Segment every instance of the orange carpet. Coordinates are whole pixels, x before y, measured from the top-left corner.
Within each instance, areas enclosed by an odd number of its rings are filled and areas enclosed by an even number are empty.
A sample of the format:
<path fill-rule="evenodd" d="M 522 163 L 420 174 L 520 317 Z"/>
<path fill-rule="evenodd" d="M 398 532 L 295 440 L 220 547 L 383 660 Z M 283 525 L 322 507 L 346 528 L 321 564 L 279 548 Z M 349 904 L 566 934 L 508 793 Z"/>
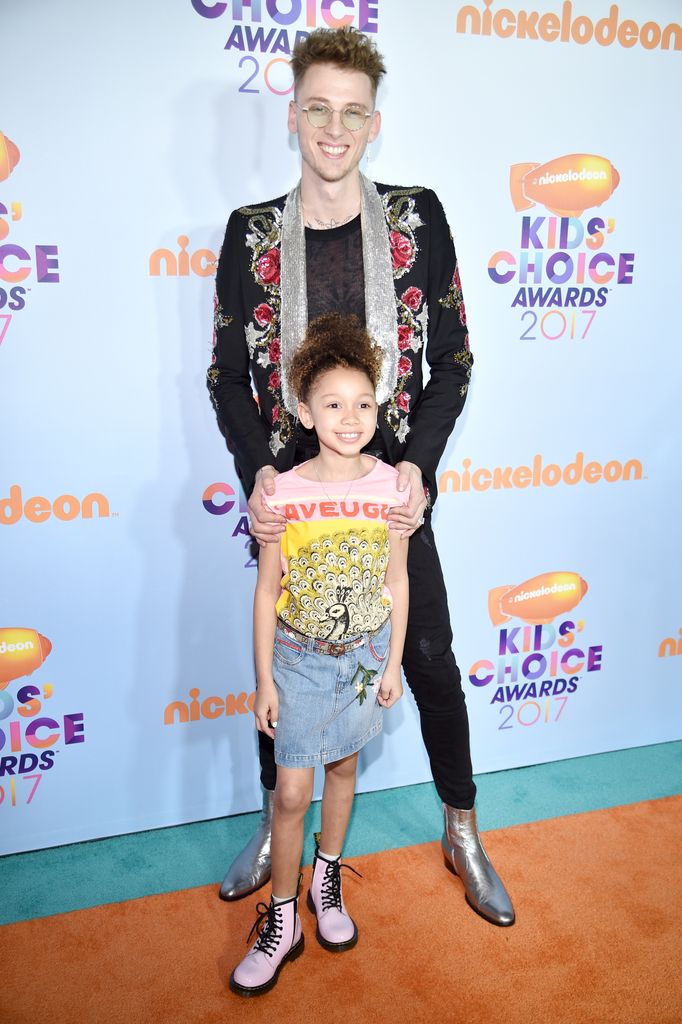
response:
<path fill-rule="evenodd" d="M 345 876 L 346 899 L 359 924 L 360 942 L 353 951 L 332 955 L 318 946 L 309 910 L 301 911 L 307 943 L 304 955 L 284 968 L 278 986 L 266 996 L 246 1000 L 228 992 L 229 973 L 246 948 L 244 941 L 255 916 L 253 897 L 233 905 L 219 902 L 215 887 L 203 887 L 6 926 L 0 929 L 0 1021 L 4 1024 L 119 1024 L 207 1024 L 230 1021 L 282 1024 L 409 1024 L 679 1024 L 682 1019 L 681 921 L 682 915 L 682 796 L 524 825 L 485 834 L 486 846 L 505 878 L 517 909 L 517 925 L 506 929 L 493 927 L 471 912 L 463 901 L 461 883 L 444 870 L 438 843 L 362 857 L 352 861 L 365 877 Z"/>

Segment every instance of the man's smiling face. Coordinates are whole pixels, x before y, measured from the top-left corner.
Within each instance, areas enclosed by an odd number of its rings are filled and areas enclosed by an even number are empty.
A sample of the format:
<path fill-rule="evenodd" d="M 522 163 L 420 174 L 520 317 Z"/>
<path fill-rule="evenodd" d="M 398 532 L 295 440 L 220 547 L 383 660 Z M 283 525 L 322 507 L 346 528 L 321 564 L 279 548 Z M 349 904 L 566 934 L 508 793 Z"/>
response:
<path fill-rule="evenodd" d="M 357 109 L 369 114 L 375 108 L 370 77 L 363 72 L 341 68 L 328 64 L 313 64 L 305 73 L 298 86 L 295 100 L 289 104 L 288 124 L 290 132 L 298 134 L 299 146 L 304 164 L 304 177 L 310 173 L 322 181 L 331 183 L 343 180 L 356 170 L 367 144 L 379 135 L 380 115 L 376 112 L 366 119 L 364 126 L 355 132 L 348 129 L 341 122 L 341 112 L 348 108 Z M 323 105 L 335 111 L 329 124 L 321 128 L 315 128 L 309 122 L 306 114 L 299 108 Z"/>

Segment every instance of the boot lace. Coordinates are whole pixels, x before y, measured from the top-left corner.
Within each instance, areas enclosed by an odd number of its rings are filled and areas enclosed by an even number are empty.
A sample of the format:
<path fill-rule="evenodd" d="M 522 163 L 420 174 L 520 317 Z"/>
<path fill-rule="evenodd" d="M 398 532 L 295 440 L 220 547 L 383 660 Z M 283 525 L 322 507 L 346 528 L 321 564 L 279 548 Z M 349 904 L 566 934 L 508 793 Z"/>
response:
<path fill-rule="evenodd" d="M 258 916 L 247 938 L 247 945 L 256 931 L 258 935 L 253 952 L 260 951 L 272 958 L 282 937 L 283 929 L 283 921 L 281 912 L 276 904 L 271 902 L 268 906 L 263 902 L 259 902 L 256 907 Z"/>
<path fill-rule="evenodd" d="M 332 908 L 341 910 L 342 906 L 341 897 L 341 870 L 345 868 L 351 871 L 359 877 L 363 877 L 360 873 L 349 864 L 341 863 L 339 859 L 326 864 L 325 874 L 322 883 L 321 888 L 322 912 Z"/>

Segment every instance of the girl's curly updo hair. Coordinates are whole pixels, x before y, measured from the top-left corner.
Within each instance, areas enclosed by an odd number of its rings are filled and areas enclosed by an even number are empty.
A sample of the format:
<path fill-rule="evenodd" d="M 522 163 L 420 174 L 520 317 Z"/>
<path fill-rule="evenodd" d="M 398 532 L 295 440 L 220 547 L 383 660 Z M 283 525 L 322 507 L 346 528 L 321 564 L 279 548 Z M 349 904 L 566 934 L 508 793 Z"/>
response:
<path fill-rule="evenodd" d="M 317 317 L 309 323 L 305 337 L 289 363 L 289 381 L 300 402 L 306 403 L 315 382 L 320 375 L 330 370 L 340 367 L 358 370 L 366 374 L 375 390 L 380 376 L 383 355 L 373 344 L 369 335 L 356 316 L 331 313 Z"/>

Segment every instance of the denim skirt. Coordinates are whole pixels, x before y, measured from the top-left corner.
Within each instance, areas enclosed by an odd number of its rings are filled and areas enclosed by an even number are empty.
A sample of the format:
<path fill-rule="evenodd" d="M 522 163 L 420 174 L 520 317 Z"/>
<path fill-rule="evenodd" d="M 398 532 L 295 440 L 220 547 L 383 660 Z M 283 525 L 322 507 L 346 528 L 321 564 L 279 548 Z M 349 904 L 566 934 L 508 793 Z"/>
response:
<path fill-rule="evenodd" d="M 287 767 L 308 767 L 338 761 L 357 751 L 382 729 L 383 709 L 376 699 L 388 655 L 391 628 L 388 620 L 372 638 L 365 636 L 363 644 L 338 656 L 314 651 L 314 640 L 295 639 L 277 627 L 274 646 L 273 673 L 279 697 L 278 725 L 275 730 L 275 763 Z"/>

